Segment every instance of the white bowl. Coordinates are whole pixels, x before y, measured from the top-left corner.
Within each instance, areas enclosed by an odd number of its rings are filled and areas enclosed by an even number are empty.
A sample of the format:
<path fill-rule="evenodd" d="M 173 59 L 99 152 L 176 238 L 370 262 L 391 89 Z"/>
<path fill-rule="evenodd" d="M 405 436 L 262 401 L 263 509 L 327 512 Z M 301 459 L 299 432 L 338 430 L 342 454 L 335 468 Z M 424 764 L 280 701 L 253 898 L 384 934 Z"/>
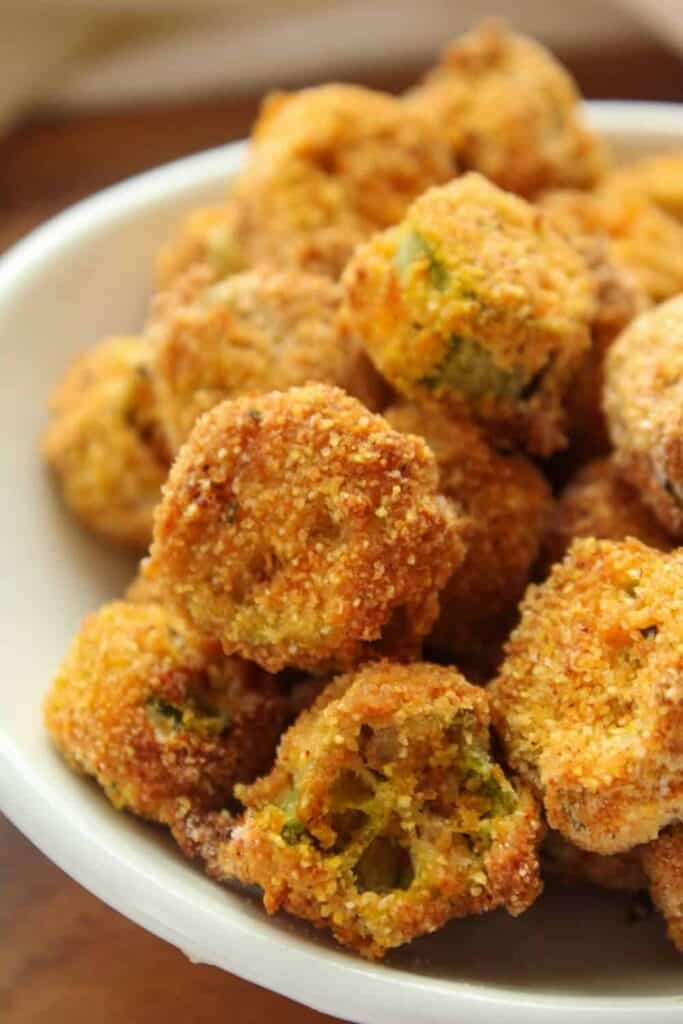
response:
<path fill-rule="evenodd" d="M 139 329 L 145 312 L 152 254 L 187 208 L 217 198 L 244 158 L 239 143 L 181 160 L 105 191 L 58 216 L 13 248 L 0 262 L 0 317 L 2 402 L 0 406 L 1 462 L 6 497 L 1 507 L 0 646 L 6 680 L 0 696 L 0 807 L 45 854 L 101 899 L 197 960 L 218 966 L 321 1010 L 361 1024 L 452 1024 L 455 1020 L 523 1022 L 593 1020 L 680 1022 L 683 1011 L 683 963 L 668 944 L 658 918 L 627 927 L 624 898 L 595 890 L 558 889 L 548 892 L 537 906 L 516 922 L 501 912 L 459 922 L 394 954 L 385 965 L 370 965 L 333 946 L 325 937 L 287 918 L 268 919 L 252 897 L 211 883 L 181 858 L 159 831 L 112 810 L 95 786 L 71 774 L 52 751 L 41 728 L 41 697 L 83 614 L 122 590 L 134 567 L 81 533 L 61 511 L 36 456 L 36 440 L 44 418 L 45 398 L 69 358 L 81 347 L 106 334 Z M 628 103 L 590 105 L 591 119 L 620 153 L 632 155 L 683 145 L 683 106 Z"/>

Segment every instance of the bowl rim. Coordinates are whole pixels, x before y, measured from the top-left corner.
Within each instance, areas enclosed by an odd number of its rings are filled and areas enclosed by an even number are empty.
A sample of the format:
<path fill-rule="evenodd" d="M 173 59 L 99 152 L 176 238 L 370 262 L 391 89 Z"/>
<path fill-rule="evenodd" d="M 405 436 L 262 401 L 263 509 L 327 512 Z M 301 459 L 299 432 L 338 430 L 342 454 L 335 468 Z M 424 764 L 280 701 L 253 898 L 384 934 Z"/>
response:
<path fill-rule="evenodd" d="M 683 996 L 613 995 L 517 992 L 510 987 L 492 988 L 481 983 L 440 979 L 358 960 L 343 952 L 287 938 L 263 921 L 256 925 L 211 912 L 213 931 L 222 938 L 211 957 L 193 943 L 194 908 L 187 895 L 172 890 L 128 859 L 125 849 L 110 849 L 70 813 L 55 830 L 50 811 L 53 801 L 45 779 L 0 722 L 0 809 L 46 856 L 99 899 L 200 962 L 209 963 L 323 1012 L 360 1022 L 391 1020 L 391 1024 L 413 1024 L 418 1019 L 451 1024 L 453 1011 L 466 1012 L 472 1024 L 504 1019 L 512 1024 L 540 1024 L 551 1010 L 576 1020 L 656 1021 L 660 1024 L 679 1022 Z M 242 140 L 182 158 L 137 175 L 94 194 L 48 220 L 10 248 L 0 259 L 0 305 L 30 278 L 31 273 L 94 227 L 114 227 L 118 220 L 173 197 L 192 196 L 198 187 L 236 172 L 245 156 L 246 144 Z M 631 133 L 644 129 L 668 137 L 683 149 L 683 104 L 619 101 L 588 102 L 590 121 L 602 131 Z"/>

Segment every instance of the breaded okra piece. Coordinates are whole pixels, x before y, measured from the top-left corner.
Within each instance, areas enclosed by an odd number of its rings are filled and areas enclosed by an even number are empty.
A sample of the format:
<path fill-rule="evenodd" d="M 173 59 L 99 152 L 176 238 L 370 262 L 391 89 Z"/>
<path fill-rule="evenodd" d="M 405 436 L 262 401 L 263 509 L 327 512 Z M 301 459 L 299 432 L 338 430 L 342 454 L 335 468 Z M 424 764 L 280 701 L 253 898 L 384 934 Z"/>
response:
<path fill-rule="evenodd" d="M 433 452 L 438 465 L 440 491 L 464 513 L 467 551 L 463 564 L 446 585 L 440 596 L 440 616 L 427 642 L 440 652 L 450 655 L 469 669 L 487 659 L 492 669 L 502 641 L 509 630 L 517 605 L 528 582 L 531 569 L 539 553 L 540 543 L 552 505 L 550 489 L 539 470 L 523 454 L 495 452 L 475 424 L 464 421 L 453 421 L 437 411 L 404 404 L 390 407 L 384 415 L 396 430 L 424 437 Z"/>
<path fill-rule="evenodd" d="M 607 239 L 610 253 L 614 261 L 632 272 L 647 295 L 655 302 L 663 301 L 683 290 L 683 226 L 640 193 L 606 186 L 593 193 L 569 190 L 553 191 L 542 197 L 539 205 L 569 236 L 598 235 Z"/>
<path fill-rule="evenodd" d="M 535 802 L 528 789 L 508 780 L 490 752 L 488 700 L 484 691 L 467 683 L 455 670 L 422 663 L 406 666 L 384 661 L 336 679 L 283 737 L 272 773 L 251 786 L 237 786 L 236 794 L 247 810 L 228 843 L 212 847 L 207 865 L 213 875 L 260 885 L 268 913 L 282 909 L 332 931 L 337 940 L 369 958 L 381 958 L 389 949 L 440 927 L 450 919 L 504 907 L 514 916 L 526 910 L 540 892 L 537 851 L 543 830 Z"/>
<path fill-rule="evenodd" d="M 408 109 L 397 97 L 354 85 L 330 84 L 291 93 L 277 93 L 267 96 L 253 130 L 250 153 L 245 170 L 232 185 L 228 200 L 230 222 L 225 232 L 231 253 L 247 268 L 263 262 L 280 267 L 296 266 L 338 278 L 356 244 L 374 232 L 400 220 L 409 204 L 429 186 L 450 180 L 455 169 L 447 139 L 421 112 Z"/>
<path fill-rule="evenodd" d="M 349 666 L 372 654 L 377 642 L 398 644 L 412 655 L 438 615 L 438 593 L 464 556 L 461 525 L 450 503 L 437 492 L 438 475 L 434 457 L 421 439 L 400 434 L 337 388 L 311 385 L 220 404 L 199 420 L 173 466 L 157 515 L 149 572 L 158 579 L 166 601 L 204 633 L 219 638 L 226 653 L 240 653 L 274 672 L 288 666 L 316 670 L 330 665 Z"/>
<path fill-rule="evenodd" d="M 251 780 L 271 766 L 279 736 L 287 721 L 289 707 L 274 678 L 237 658 L 226 658 L 215 643 L 209 645 L 158 604 L 118 601 L 103 607 L 84 621 L 47 695 L 44 710 L 46 725 L 57 747 L 73 768 L 95 778 L 115 807 L 173 827 L 189 812 L 199 813 L 222 807 L 231 797 L 234 783 Z"/>
<path fill-rule="evenodd" d="M 612 459 L 602 458 L 587 463 L 569 481 L 555 505 L 543 543 L 545 558 L 550 563 L 561 560 L 575 538 L 584 537 L 618 541 L 633 537 L 652 547 L 667 551 L 674 546 L 672 539 L 641 499 L 637 491 L 620 478 Z"/>
<path fill-rule="evenodd" d="M 666 213 L 683 222 L 683 151 L 674 151 L 644 158 L 614 169 L 607 177 L 604 184 L 606 188 L 640 192 Z"/>
<path fill-rule="evenodd" d="M 591 324 L 591 344 L 569 386 L 566 399 L 567 428 L 570 439 L 569 458 L 577 462 L 607 454 L 610 448 L 607 426 L 602 407 L 604 384 L 604 364 L 607 352 L 616 338 L 629 323 L 650 306 L 650 300 L 633 273 L 625 266 L 615 260 L 608 241 L 604 236 L 572 234 L 567 236 L 585 258 L 596 286 L 596 308 Z"/>
<path fill-rule="evenodd" d="M 620 474 L 634 486 L 665 528 L 676 538 L 683 538 L 683 294 L 642 315 L 622 334 L 610 349 L 605 366 L 606 379 L 604 405 L 611 438 L 615 448 L 614 459 Z"/>
<path fill-rule="evenodd" d="M 545 188 L 563 186 L 592 187 L 607 168 L 604 145 L 586 125 L 579 104 L 580 96 L 570 75 L 546 48 L 528 37 L 511 33 L 497 22 L 485 22 L 453 42 L 445 50 L 439 64 L 429 72 L 423 83 L 406 94 L 409 105 L 430 115 L 438 126 L 448 134 L 456 159 L 463 168 L 478 171 L 502 187 L 528 197 Z"/>
<path fill-rule="evenodd" d="M 548 454 L 564 443 L 562 401 L 566 388 L 590 344 L 590 324 L 595 308 L 595 285 L 583 258 L 540 212 L 522 199 L 502 191 L 478 174 L 469 174 L 443 187 L 431 189 L 415 202 L 400 225 L 376 236 L 358 249 L 345 274 L 345 319 L 381 372 L 399 392 L 421 404 L 441 405 L 452 416 L 479 419 L 492 431 L 521 440 L 535 453 Z"/>
<path fill-rule="evenodd" d="M 281 271 L 261 266 L 200 290 L 188 301 L 184 300 L 187 289 L 181 279 L 176 303 L 171 296 L 159 296 L 160 313 L 152 316 L 148 333 L 153 351 L 154 379 L 160 416 L 172 451 L 178 451 L 198 417 L 224 399 L 296 386 L 315 381 L 341 387 L 371 407 L 381 408 L 386 389 L 360 345 L 344 336 L 338 317 L 342 289 L 328 278 L 294 269 Z"/>
<path fill-rule="evenodd" d="M 430 186 L 448 181 L 456 171 L 447 139 L 423 112 L 409 109 L 394 96 L 358 86 L 330 84 L 291 93 L 274 93 L 266 98 L 254 127 L 246 168 L 235 180 L 223 205 L 197 210 L 162 249 L 158 260 L 157 280 L 164 289 L 181 273 L 197 263 L 208 266 L 213 281 L 264 262 L 281 268 L 296 267 L 337 278 L 358 243 L 371 234 L 400 220 L 410 202 Z"/>
<path fill-rule="evenodd" d="M 582 849 L 604 854 L 621 853 L 652 839 L 683 811 L 683 747 L 680 740 L 683 723 L 683 552 L 662 553 L 631 539 L 619 542 L 578 539 L 542 586 L 529 587 L 521 607 L 521 621 L 508 642 L 505 661 L 490 689 L 494 719 L 510 766 L 531 784 L 543 801 L 549 825 Z"/>
<path fill-rule="evenodd" d="M 163 604 L 163 596 L 158 581 L 150 577 L 147 572 L 147 558 L 143 558 L 140 562 L 135 576 L 124 592 L 124 601 L 139 604 Z"/>
<path fill-rule="evenodd" d="M 218 281 L 244 268 L 244 260 L 238 249 L 235 230 L 235 213 L 232 201 L 228 198 L 223 203 L 195 209 L 180 222 L 174 236 L 160 248 L 156 261 L 156 284 L 159 289 L 164 290 L 173 286 L 175 282 L 191 268 L 203 267 L 210 282 Z"/>
<path fill-rule="evenodd" d="M 116 337 L 103 341 L 82 353 L 68 369 L 50 399 L 50 420 L 42 438 L 41 451 L 56 478 L 65 503 L 82 523 L 105 539 L 139 550 L 145 550 L 151 539 L 153 509 L 159 500 L 170 462 L 158 418 L 151 381 L 150 352 L 143 339 L 135 337 Z"/>

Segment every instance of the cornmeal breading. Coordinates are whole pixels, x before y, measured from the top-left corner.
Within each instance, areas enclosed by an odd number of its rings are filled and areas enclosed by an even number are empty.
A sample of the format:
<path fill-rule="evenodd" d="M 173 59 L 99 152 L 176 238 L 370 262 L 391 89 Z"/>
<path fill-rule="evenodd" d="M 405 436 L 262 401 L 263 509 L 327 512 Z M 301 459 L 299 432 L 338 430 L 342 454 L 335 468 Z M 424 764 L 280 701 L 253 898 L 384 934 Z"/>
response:
<path fill-rule="evenodd" d="M 448 501 L 437 493 L 437 470 L 433 456 L 422 439 L 400 434 L 340 390 L 322 385 L 309 386 L 220 404 L 199 420 L 174 465 L 157 513 L 149 572 L 158 578 L 166 600 L 201 631 L 220 639 L 226 653 L 240 653 L 274 672 L 287 666 L 314 670 L 331 664 L 346 667 L 369 655 L 379 640 L 406 647 L 413 655 L 438 614 L 438 593 L 464 556 L 461 525 Z"/>

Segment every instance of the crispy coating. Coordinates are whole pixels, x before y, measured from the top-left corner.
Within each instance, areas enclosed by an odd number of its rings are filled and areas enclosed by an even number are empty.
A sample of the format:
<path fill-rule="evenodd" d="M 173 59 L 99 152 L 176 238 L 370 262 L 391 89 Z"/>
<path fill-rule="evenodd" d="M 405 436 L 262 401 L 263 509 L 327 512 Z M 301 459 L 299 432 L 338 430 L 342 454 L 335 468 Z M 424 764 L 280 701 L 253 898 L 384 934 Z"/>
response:
<path fill-rule="evenodd" d="M 504 435 L 519 438 L 534 452 L 546 455 L 564 443 L 562 395 L 590 342 L 589 326 L 595 307 L 594 284 L 582 257 L 539 211 L 518 197 L 504 192 L 477 174 L 469 174 L 443 187 L 431 189 L 413 204 L 403 222 L 358 249 L 344 276 L 347 321 L 385 377 L 403 394 L 421 403 L 437 403 L 459 418 L 473 416 Z"/>
<path fill-rule="evenodd" d="M 683 151 L 674 151 L 640 159 L 613 170 L 608 176 L 605 182 L 606 188 L 640 192 L 666 213 L 683 222 Z"/>
<path fill-rule="evenodd" d="M 260 885 L 269 914 L 282 908 L 334 933 L 337 940 L 369 958 L 381 958 L 389 949 L 442 926 L 447 920 L 504 906 L 514 916 L 526 910 L 541 890 L 536 853 L 543 830 L 535 802 L 528 789 L 511 784 L 490 753 L 488 700 L 484 691 L 468 684 L 455 670 L 422 663 L 404 666 L 385 660 L 334 681 L 284 736 L 272 774 L 235 791 L 248 810 L 228 843 L 218 847 L 209 868 L 215 875 Z"/>
<path fill-rule="evenodd" d="M 343 336 L 338 317 L 341 287 L 327 278 L 294 269 L 281 271 L 264 267 L 232 276 L 200 292 L 188 302 L 184 302 L 182 281 L 178 304 L 161 297 L 165 312 L 152 318 L 149 333 L 154 355 L 154 378 L 160 415 L 171 447 L 175 452 L 187 438 L 196 419 L 224 399 L 288 388 L 314 381 L 338 386 L 355 395 L 367 405 L 378 409 L 383 403 L 386 389 L 359 344 Z"/>
<path fill-rule="evenodd" d="M 430 186 L 450 180 L 455 170 L 447 140 L 423 113 L 411 110 L 393 96 L 357 86 L 332 84 L 290 93 L 276 93 L 267 97 L 253 131 L 251 153 L 246 169 L 233 186 L 230 197 L 232 215 L 231 236 L 245 265 L 266 262 L 280 267 L 297 266 L 334 277 L 339 276 L 357 243 L 376 231 L 399 221 L 411 201 Z"/>
<path fill-rule="evenodd" d="M 494 657 L 503 635 L 508 631 L 518 602 L 529 579 L 530 570 L 539 553 L 540 543 L 552 505 L 550 489 L 542 475 L 530 461 L 521 454 L 496 452 L 473 423 L 452 421 L 439 412 L 404 404 L 390 407 L 384 414 L 394 429 L 424 437 L 435 455 L 439 471 L 441 492 L 464 513 L 467 551 L 463 564 L 446 585 L 440 596 L 441 613 L 429 640 L 435 649 L 454 658 L 481 661 L 484 654 Z"/>
<path fill-rule="evenodd" d="M 193 264 L 173 278 L 166 287 L 154 292 L 150 301 L 144 335 L 148 338 L 161 330 L 162 325 L 173 318 L 178 310 L 196 303 L 218 283 L 210 266 L 202 261 Z"/>
<path fill-rule="evenodd" d="M 412 652 L 438 615 L 438 593 L 464 555 L 460 524 L 449 502 L 437 494 L 437 470 L 433 456 L 422 439 L 401 435 L 338 389 L 316 384 L 279 393 L 222 403 L 199 420 L 173 466 L 156 518 L 150 572 L 158 578 L 168 602 L 208 635 L 219 637 L 226 653 L 240 653 L 274 672 L 287 666 L 313 670 L 331 664 L 347 667 L 370 654 L 376 641 L 399 642 Z"/>
<path fill-rule="evenodd" d="M 591 327 L 592 344 L 603 355 L 615 338 L 635 317 L 649 307 L 650 301 L 631 270 L 616 261 L 605 236 L 596 234 L 574 235 L 570 239 L 583 255 L 596 284 L 596 302 Z"/>
<path fill-rule="evenodd" d="M 57 479 L 65 503 L 83 524 L 107 540 L 140 550 L 145 550 L 151 538 L 153 509 L 160 499 L 162 484 L 167 476 L 169 460 L 161 434 L 152 387 L 148 348 L 142 339 L 135 337 L 115 337 L 103 341 L 82 353 L 68 369 L 50 399 L 50 422 L 42 437 L 41 452 Z"/>
<path fill-rule="evenodd" d="M 543 543 L 546 558 L 549 563 L 561 560 L 575 538 L 586 537 L 609 540 L 622 540 L 633 537 L 652 547 L 666 551 L 674 547 L 670 537 L 641 499 L 638 492 L 620 478 L 612 459 L 602 458 L 587 463 L 572 477 L 555 505 Z"/>
<path fill-rule="evenodd" d="M 624 266 L 632 272 L 647 295 L 655 302 L 661 302 L 683 290 L 683 226 L 642 194 L 621 189 L 605 187 L 592 194 L 570 190 L 551 191 L 540 199 L 539 206 L 569 235 L 598 235 L 608 240 L 610 253 L 615 262 Z"/>
<path fill-rule="evenodd" d="M 654 903 L 666 921 L 668 936 L 679 952 L 683 952 L 683 826 L 679 823 L 663 831 L 657 839 L 645 847 L 642 852 L 642 864 L 650 885 L 650 893 Z"/>
<path fill-rule="evenodd" d="M 295 267 L 338 278 L 357 244 L 376 231 L 399 221 L 410 202 L 430 186 L 448 181 L 456 171 L 447 139 L 428 117 L 388 94 L 353 85 L 329 84 L 292 93 L 274 93 L 267 97 L 252 132 L 252 146 L 245 171 L 235 180 L 224 204 L 195 211 L 180 227 L 177 235 L 162 248 L 157 263 L 157 282 L 165 289 L 183 272 L 194 265 L 206 265 L 214 282 L 234 272 L 264 263 L 282 268 Z"/>
<path fill-rule="evenodd" d="M 591 325 L 591 344 L 574 376 L 566 396 L 567 425 L 571 445 L 564 461 L 567 468 L 580 466 L 587 461 L 608 454 L 611 447 L 602 406 L 605 357 L 612 343 L 631 321 L 650 306 L 650 299 L 634 273 L 619 258 L 607 233 L 589 213 L 596 200 L 579 192 L 561 190 L 545 194 L 538 203 L 553 219 L 556 225 L 584 257 L 596 286 L 596 306 Z"/>
<path fill-rule="evenodd" d="M 544 802 L 548 823 L 580 848 L 603 854 L 621 853 L 655 837 L 660 829 L 680 815 L 683 804 L 683 646 L 680 633 L 683 613 L 683 550 L 663 554 L 632 539 L 622 542 L 577 539 L 543 585 L 528 589 L 521 607 L 521 622 L 508 641 L 505 660 L 491 690 L 494 723 L 499 730 L 510 765 L 535 787 Z"/>
<path fill-rule="evenodd" d="M 198 266 L 205 269 L 210 281 L 218 281 L 244 268 L 244 262 L 235 237 L 235 215 L 234 204 L 229 197 L 224 203 L 193 210 L 179 225 L 174 237 L 162 246 L 156 260 L 156 281 L 158 289 L 165 290 L 171 287 L 177 279 L 190 269 Z"/>
<path fill-rule="evenodd" d="M 163 595 L 157 579 L 152 579 L 147 572 L 147 559 L 145 558 L 139 564 L 137 573 L 125 591 L 124 596 L 126 602 L 146 604 L 152 603 L 163 604 Z"/>
<path fill-rule="evenodd" d="M 505 189 L 529 197 L 545 188 L 564 186 L 584 188 L 593 186 L 606 169 L 605 147 L 584 123 L 575 82 L 550 52 L 534 40 L 511 33 L 497 22 L 486 22 L 448 45 L 439 63 L 407 98 L 410 105 L 430 115 L 449 137 L 456 158 L 463 168 L 478 171 Z"/>
<path fill-rule="evenodd" d="M 183 804 L 174 817 L 173 837 L 185 855 L 190 859 L 203 861 L 209 875 L 218 875 L 214 868 L 220 850 L 229 839 L 232 832 L 239 820 L 230 808 L 214 811 L 197 811 Z M 236 805 L 237 801 L 233 799 L 230 803 Z"/>
<path fill-rule="evenodd" d="M 582 850 L 567 841 L 560 833 L 549 829 L 541 848 L 541 864 L 544 875 L 556 877 L 566 884 L 574 884 L 584 882 L 615 891 L 630 891 L 647 890 L 648 880 L 643 869 L 641 851 L 647 847 L 638 847 L 624 853 L 607 856 Z"/>
<path fill-rule="evenodd" d="M 271 766 L 279 736 L 286 723 L 287 705 L 272 677 L 236 658 L 226 658 L 215 644 L 207 644 L 158 604 L 119 601 L 108 605 L 85 619 L 48 693 L 44 706 L 45 722 L 55 744 L 73 767 L 95 778 L 115 807 L 172 826 L 178 815 L 221 807 L 230 798 L 234 782 L 250 780 Z"/>
<path fill-rule="evenodd" d="M 602 408 L 602 400 L 604 385 L 604 363 L 607 351 L 620 332 L 637 316 L 649 307 L 650 300 L 633 273 L 626 267 L 615 261 L 607 239 L 600 235 L 574 235 L 570 239 L 585 258 L 596 285 L 596 307 L 591 326 L 591 344 L 580 365 L 567 392 L 566 405 L 570 441 L 570 458 L 579 462 L 605 454 L 610 450 L 607 426 Z"/>
<path fill-rule="evenodd" d="M 605 367 L 606 378 L 604 406 L 619 472 L 638 490 L 642 499 L 654 512 L 664 527 L 676 538 L 683 539 L 683 294 L 642 315 L 622 333 L 609 352 Z"/>

